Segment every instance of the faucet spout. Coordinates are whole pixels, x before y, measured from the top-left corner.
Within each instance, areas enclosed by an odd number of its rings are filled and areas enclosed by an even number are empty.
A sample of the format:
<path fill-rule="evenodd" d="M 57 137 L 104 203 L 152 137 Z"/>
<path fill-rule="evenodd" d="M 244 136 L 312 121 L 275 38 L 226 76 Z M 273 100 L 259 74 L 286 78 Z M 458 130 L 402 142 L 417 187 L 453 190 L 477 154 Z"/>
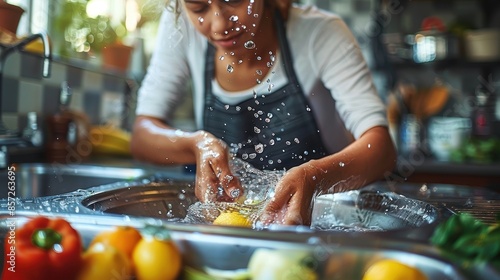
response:
<path fill-rule="evenodd" d="M 50 77 L 50 71 L 52 56 L 52 52 L 48 35 L 44 32 L 33 34 L 19 41 L 12 45 L 10 45 L 3 49 L 0 54 L 0 139 L 3 136 L 9 136 L 9 131 L 5 127 L 2 120 L 1 103 L 3 93 L 2 83 L 3 85 L 3 74 L 5 70 L 5 62 L 8 56 L 12 53 L 16 51 L 22 50 L 26 45 L 38 39 L 41 39 L 43 44 L 43 65 L 42 74 L 44 78 Z"/>
<path fill-rule="evenodd" d="M 52 58 L 52 53 L 48 35 L 44 32 L 33 34 L 6 48 L 1 52 L 0 57 L 0 73 L 3 74 L 5 61 L 8 56 L 15 51 L 21 50 L 28 44 L 36 40 L 37 39 L 41 39 L 43 44 L 44 53 L 43 54 L 44 58 L 42 75 L 46 78 L 50 77 L 50 62 Z"/>

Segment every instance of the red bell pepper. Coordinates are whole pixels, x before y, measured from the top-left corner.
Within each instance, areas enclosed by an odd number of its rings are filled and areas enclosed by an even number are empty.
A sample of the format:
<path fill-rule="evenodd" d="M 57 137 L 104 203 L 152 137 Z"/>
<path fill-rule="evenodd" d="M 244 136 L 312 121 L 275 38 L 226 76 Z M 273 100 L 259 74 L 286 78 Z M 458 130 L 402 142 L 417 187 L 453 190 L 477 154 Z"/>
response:
<path fill-rule="evenodd" d="M 30 220 L 15 231 L 15 238 L 11 238 L 14 242 L 5 240 L 5 252 L 14 252 L 14 261 L 9 262 L 9 258 L 5 258 L 2 276 L 2 280 L 66 280 L 74 280 L 81 265 L 82 241 L 78 232 L 73 228 L 69 222 L 61 218 L 50 219 L 43 216 L 39 216 Z"/>

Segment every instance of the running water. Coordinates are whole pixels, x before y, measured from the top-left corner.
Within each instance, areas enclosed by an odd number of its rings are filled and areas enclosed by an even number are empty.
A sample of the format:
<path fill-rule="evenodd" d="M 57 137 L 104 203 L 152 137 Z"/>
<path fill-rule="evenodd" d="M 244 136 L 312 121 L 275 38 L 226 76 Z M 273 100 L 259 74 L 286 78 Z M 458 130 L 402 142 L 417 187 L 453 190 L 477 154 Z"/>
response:
<path fill-rule="evenodd" d="M 254 168 L 248 163 L 235 157 L 230 163 L 230 167 L 232 172 L 239 180 L 244 190 L 242 197 L 238 202 L 221 202 L 205 203 L 197 202 L 189 206 L 186 217 L 181 221 L 185 223 L 202 224 L 211 224 L 219 215 L 223 211 L 239 212 L 250 219 L 254 223 L 254 227 L 263 210 L 269 201 L 274 195 L 274 188 L 283 175 L 285 171 L 264 171 Z"/>

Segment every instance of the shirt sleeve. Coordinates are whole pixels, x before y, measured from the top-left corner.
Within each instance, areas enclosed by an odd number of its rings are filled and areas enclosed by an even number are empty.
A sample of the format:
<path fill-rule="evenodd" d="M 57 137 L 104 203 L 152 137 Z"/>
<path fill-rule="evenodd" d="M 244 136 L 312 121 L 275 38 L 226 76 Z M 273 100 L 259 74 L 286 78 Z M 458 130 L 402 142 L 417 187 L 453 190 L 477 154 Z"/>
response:
<path fill-rule="evenodd" d="M 186 92 L 186 88 L 190 75 L 189 66 L 187 60 L 187 46 L 189 42 L 189 38 L 185 19 L 181 16 L 176 20 L 175 14 L 169 9 L 164 9 L 159 24 L 155 47 L 145 76 L 138 91 L 136 114 L 157 117 L 169 121 L 178 105 L 181 103 Z"/>
<path fill-rule="evenodd" d="M 336 104 L 336 108 L 347 129 L 352 133 L 355 138 L 359 138 L 367 130 L 375 126 L 387 126 L 385 105 L 378 94 L 373 82 L 370 71 L 354 36 L 342 19 L 336 16 L 331 16 L 326 20 L 318 21 L 316 26 L 310 34 L 309 47 L 309 55 L 315 70 L 327 89 L 329 89 Z"/>

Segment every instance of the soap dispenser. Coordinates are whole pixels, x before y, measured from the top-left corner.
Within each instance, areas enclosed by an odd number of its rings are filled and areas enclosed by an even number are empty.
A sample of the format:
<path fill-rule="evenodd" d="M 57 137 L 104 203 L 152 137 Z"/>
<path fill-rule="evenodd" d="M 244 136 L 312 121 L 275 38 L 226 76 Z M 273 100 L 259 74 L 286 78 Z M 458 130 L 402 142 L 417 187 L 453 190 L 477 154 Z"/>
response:
<path fill-rule="evenodd" d="M 48 129 L 48 139 L 46 147 L 46 157 L 49 162 L 67 163 L 67 156 L 71 149 L 70 143 L 68 137 L 70 126 L 72 122 L 72 116 L 68 109 L 71 98 L 71 90 L 66 81 L 61 84 L 59 100 L 59 107 L 56 113 L 48 117 L 47 123 Z"/>

